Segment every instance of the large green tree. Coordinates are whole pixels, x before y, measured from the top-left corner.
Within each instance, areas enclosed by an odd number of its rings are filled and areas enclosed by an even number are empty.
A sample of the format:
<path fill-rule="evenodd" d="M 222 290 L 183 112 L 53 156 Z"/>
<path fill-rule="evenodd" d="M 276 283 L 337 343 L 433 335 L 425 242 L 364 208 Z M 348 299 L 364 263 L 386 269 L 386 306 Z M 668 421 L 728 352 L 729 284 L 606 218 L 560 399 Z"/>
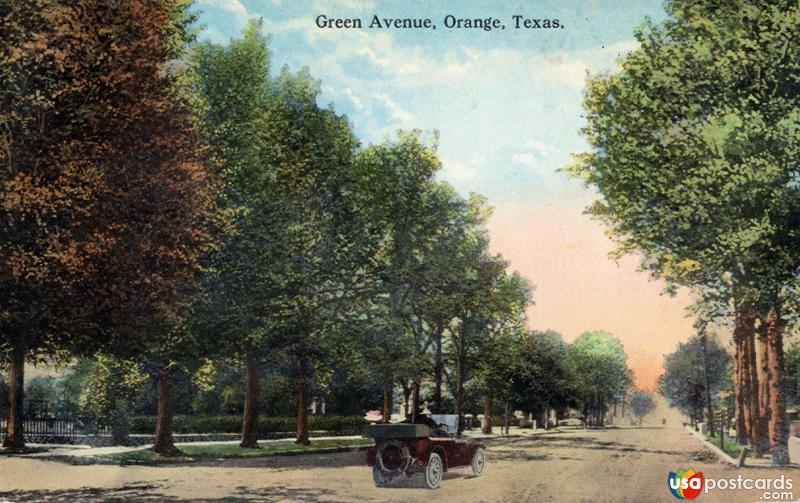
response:
<path fill-rule="evenodd" d="M 720 392 L 731 389 L 730 370 L 733 359 L 714 337 L 707 337 L 704 354 L 702 336 L 694 336 L 689 341 L 679 344 L 675 352 L 664 356 L 664 373 L 659 379 L 659 392 L 666 397 L 671 405 L 676 407 L 688 416 L 693 423 L 702 419 L 704 410 L 709 402 L 713 404 L 718 402 Z"/>
<path fill-rule="evenodd" d="M 482 388 L 484 396 L 484 417 L 483 432 L 491 433 L 491 415 L 495 398 L 503 402 L 507 422 L 514 387 L 513 381 L 521 362 L 519 355 L 520 336 L 523 332 L 526 319 L 525 311 L 532 300 L 532 287 L 529 282 L 517 273 L 509 274 L 504 270 L 494 286 L 490 302 L 481 308 L 492 316 L 481 330 L 473 335 L 476 352 L 473 365 L 477 379 Z"/>
<path fill-rule="evenodd" d="M 601 192 L 602 198 L 590 210 L 608 221 L 621 246 L 620 251 L 643 251 L 647 268 L 671 280 L 723 294 L 722 303 L 733 303 L 738 321 L 744 313 L 753 310 L 766 326 L 765 346 L 768 389 L 769 436 L 774 464 L 788 463 L 782 348 L 783 309 L 798 267 L 798 147 L 798 47 L 792 43 L 800 29 L 800 8 L 793 1 L 720 3 L 675 0 L 666 3 L 669 18 L 659 25 L 648 23 L 636 34 L 641 47 L 624 57 L 618 74 L 599 76 L 590 80 L 584 101 L 589 124 L 584 131 L 594 151 L 580 156 L 572 170 Z M 746 318 L 736 339 L 744 356 L 752 353 L 746 341 L 754 336 Z M 753 402 L 753 379 L 737 381 L 751 391 L 736 395 Z M 738 374 L 753 366 L 753 357 L 742 358 Z"/>
<path fill-rule="evenodd" d="M 426 142 L 418 131 L 400 132 L 397 141 L 370 146 L 357 154 L 356 168 L 370 188 L 360 203 L 372 218 L 371 226 L 379 240 L 370 261 L 371 306 L 368 311 L 372 327 L 366 332 L 371 362 L 376 374 L 382 376 L 384 387 L 384 419 L 388 421 L 391 407 L 393 385 L 398 379 L 411 380 L 412 413 L 416 413 L 419 402 L 419 387 L 423 376 L 429 373 L 430 361 L 426 354 L 439 327 L 427 315 L 423 298 L 427 290 L 423 285 L 431 243 L 448 217 L 457 218 L 460 199 L 445 187 L 436 183 L 433 177 L 441 165 L 437 155 L 435 139 Z"/>
<path fill-rule="evenodd" d="M 199 45 L 193 53 L 195 84 L 204 111 L 205 123 L 212 146 L 212 159 L 223 180 L 222 206 L 229 221 L 222 228 L 221 245 L 209 258 L 209 267 L 202 284 L 203 293 L 196 306 L 195 333 L 207 339 L 208 352 L 246 362 L 245 399 L 241 446 L 250 448 L 257 446 L 260 376 L 260 369 L 275 334 L 270 325 L 270 316 L 274 311 L 272 300 L 281 284 L 281 278 L 275 274 L 290 258 L 278 255 L 282 234 L 281 223 L 273 192 L 272 179 L 275 175 L 263 161 L 260 152 L 276 146 L 258 142 L 258 122 L 267 109 L 272 83 L 269 73 L 269 57 L 266 38 L 261 34 L 261 23 L 252 21 L 239 40 L 233 40 L 226 46 L 208 43 Z"/>
<path fill-rule="evenodd" d="M 627 358 L 620 340 L 606 331 L 583 332 L 568 348 L 565 365 L 568 373 L 568 380 L 574 396 L 582 410 L 587 423 L 597 426 L 603 426 L 605 413 L 610 405 L 620 399 L 631 382 L 630 371 L 627 366 Z"/>
<path fill-rule="evenodd" d="M 544 332 L 532 331 L 522 336 L 516 349 L 518 359 L 522 362 L 513 379 L 514 389 L 514 402 L 516 407 L 539 415 L 540 423 L 547 428 L 550 409 L 558 411 L 571 405 L 566 365 L 567 345 L 559 333 L 549 330 Z"/>
<path fill-rule="evenodd" d="M 186 2 L 179 0 L 144 2 L 120 0 L 109 2 L 39 0 L 28 2 L 0 1 L 0 166 L 0 305 L 0 351 L 9 366 L 10 409 L 4 444 L 11 449 L 23 449 L 22 407 L 25 358 L 94 352 L 100 347 L 133 348 L 155 338 L 175 319 L 200 267 L 198 257 L 210 240 L 205 226 L 212 207 L 210 184 L 204 158 L 203 142 L 186 99 L 177 91 L 181 70 L 167 65 L 181 58 L 191 20 Z"/>

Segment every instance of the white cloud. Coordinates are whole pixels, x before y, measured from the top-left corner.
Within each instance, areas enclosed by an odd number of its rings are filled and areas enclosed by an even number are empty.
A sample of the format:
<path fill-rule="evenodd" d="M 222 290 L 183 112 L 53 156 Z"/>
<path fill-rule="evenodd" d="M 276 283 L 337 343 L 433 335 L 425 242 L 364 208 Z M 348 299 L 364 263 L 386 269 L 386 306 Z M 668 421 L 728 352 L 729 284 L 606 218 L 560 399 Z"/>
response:
<path fill-rule="evenodd" d="M 376 6 L 376 2 L 373 0 L 315 0 L 312 4 L 315 11 L 322 13 L 343 12 L 362 12 L 374 10 Z"/>
<path fill-rule="evenodd" d="M 202 34 L 205 39 L 214 43 L 223 44 L 227 42 L 228 40 L 223 33 L 222 33 L 217 29 L 213 27 L 207 27 L 203 30 Z"/>
<path fill-rule="evenodd" d="M 348 87 L 343 90 L 343 94 L 348 98 L 358 113 L 364 109 L 364 105 L 361 99 L 353 93 L 352 89 Z"/>
<path fill-rule="evenodd" d="M 207 5 L 216 7 L 229 12 L 241 19 L 248 19 L 250 16 L 247 10 L 240 0 L 199 0 L 197 5 Z"/>
<path fill-rule="evenodd" d="M 456 183 L 471 181 L 480 177 L 479 172 L 475 167 L 466 165 L 458 161 L 452 161 L 450 162 L 443 162 L 443 168 L 439 173 L 441 177 L 448 181 Z"/>
<path fill-rule="evenodd" d="M 537 163 L 536 157 L 532 154 L 528 152 L 524 152 L 515 154 L 511 157 L 511 161 L 529 166 L 530 167 L 535 167 Z"/>
<path fill-rule="evenodd" d="M 322 91 L 327 97 L 331 98 L 335 101 L 341 99 L 345 99 L 349 101 L 357 112 L 362 112 L 365 108 L 363 100 L 353 92 L 353 91 L 349 86 L 342 89 L 332 87 L 327 85 L 322 85 Z"/>
<path fill-rule="evenodd" d="M 440 129 L 441 133 L 439 154 L 443 160 L 442 178 L 453 182 L 459 190 L 475 190 L 505 198 L 514 196 L 508 193 L 535 178 L 537 190 L 543 193 L 560 193 L 572 188 L 570 181 L 556 171 L 564 162 L 565 153 L 585 148 L 575 133 L 581 126 L 580 93 L 588 74 L 612 69 L 618 55 L 636 48 L 638 43 L 630 41 L 585 50 L 544 52 L 534 47 L 471 47 L 452 45 L 440 52 L 419 44 L 401 42 L 395 33 L 382 31 L 318 29 L 310 16 L 266 23 L 265 32 L 301 38 L 290 64 L 294 71 L 307 65 L 313 74 L 322 80 L 325 99 L 344 107 L 365 143 L 393 138 L 398 128 Z M 482 156 L 489 156 L 499 169 L 486 171 L 471 162 Z M 583 190 L 577 183 L 572 194 Z"/>
<path fill-rule="evenodd" d="M 559 149 L 544 143 L 532 139 L 525 142 L 525 147 L 532 150 L 541 156 L 545 157 L 549 157 L 556 154 L 561 153 Z"/>
<path fill-rule="evenodd" d="M 404 109 L 395 102 L 386 94 L 377 94 L 373 96 L 384 105 L 389 110 L 390 118 L 404 124 L 410 123 L 413 119 L 413 115 Z"/>

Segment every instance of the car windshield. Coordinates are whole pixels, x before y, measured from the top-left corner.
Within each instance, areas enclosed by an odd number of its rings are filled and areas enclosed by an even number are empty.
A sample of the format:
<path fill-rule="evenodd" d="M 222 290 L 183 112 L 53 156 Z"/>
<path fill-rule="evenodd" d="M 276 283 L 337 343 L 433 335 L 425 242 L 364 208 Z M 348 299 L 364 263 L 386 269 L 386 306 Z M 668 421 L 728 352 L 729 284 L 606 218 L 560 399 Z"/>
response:
<path fill-rule="evenodd" d="M 431 414 L 430 417 L 432 421 L 436 423 L 440 430 L 444 430 L 451 436 L 456 434 L 458 429 L 458 424 L 459 416 L 456 414 Z"/>

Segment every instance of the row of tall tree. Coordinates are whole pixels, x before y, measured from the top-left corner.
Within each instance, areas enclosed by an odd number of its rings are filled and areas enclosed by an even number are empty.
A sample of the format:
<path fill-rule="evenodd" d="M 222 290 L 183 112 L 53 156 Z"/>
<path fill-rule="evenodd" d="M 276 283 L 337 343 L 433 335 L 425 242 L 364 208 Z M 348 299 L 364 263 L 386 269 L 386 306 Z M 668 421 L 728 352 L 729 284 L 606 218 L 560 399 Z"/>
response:
<path fill-rule="evenodd" d="M 158 378 L 158 418 L 154 449 L 165 456 L 176 452 L 172 439 L 172 377 L 177 369 L 197 370 L 211 358 L 229 358 L 247 363 L 243 446 L 255 445 L 261 363 L 279 354 L 292 364 L 297 402 L 297 442 L 308 443 L 309 382 L 337 367 L 376 365 L 388 386 L 402 373 L 412 379 L 417 401 L 420 371 L 412 357 L 434 341 L 442 351 L 442 331 L 460 326 L 457 389 L 463 385 L 474 337 L 491 336 L 519 324 L 532 290 L 523 278 L 506 273 L 506 262 L 490 253 L 483 224 L 490 213 L 481 197 L 464 199 L 434 177 L 440 166 L 434 139 L 426 140 L 418 132 L 402 133 L 397 141 L 361 149 L 346 118 L 318 104 L 319 85 L 307 72 L 271 74 L 268 48 L 259 23 L 251 23 L 241 39 L 225 45 L 193 43 L 188 1 L 170 0 L 143 3 L 123 0 L 105 3 L 45 1 L 2 3 L 2 164 L 2 334 L 1 345 L 9 365 L 9 412 L 4 445 L 16 451 L 24 446 L 22 423 L 25 362 L 103 353 L 120 361 L 139 358 Z"/>
<path fill-rule="evenodd" d="M 155 451 L 167 456 L 177 452 L 171 435 L 175 375 L 212 376 L 214 360 L 245 367 L 242 447 L 256 446 L 263 366 L 280 360 L 296 396 L 296 441 L 307 444 L 310 389 L 331 383 L 333 374 L 364 369 L 381 380 L 387 421 L 398 382 L 408 393 L 412 416 L 420 409 L 422 382 L 433 382 L 432 408 L 464 413 L 466 385 L 479 385 L 488 411 L 496 400 L 536 403 L 545 409 L 574 403 L 598 418 L 629 380 L 623 348 L 610 334 L 589 333 L 567 347 L 556 334 L 530 334 L 524 329 L 526 309 L 532 301 L 532 286 L 490 250 L 484 225 L 491 212 L 481 196 L 462 197 L 437 179 L 436 137 L 408 131 L 383 144 L 361 147 L 345 117 L 319 104 L 319 84 L 305 71 L 272 73 L 267 42 L 259 22 L 251 22 L 241 38 L 224 45 L 193 42 L 189 3 L 181 0 L 90 2 L 41 1 L 1 3 L 0 121 L 1 279 L 0 348 L 9 367 L 6 448 L 23 449 L 24 362 L 63 361 L 82 356 L 96 357 L 80 408 L 109 416 L 112 429 L 125 427 L 126 397 L 152 374 L 157 381 Z"/>
<path fill-rule="evenodd" d="M 797 129 L 800 100 L 797 81 L 800 50 L 793 42 L 800 32 L 800 6 L 790 1 L 720 3 L 715 1 L 673 0 L 666 2 L 667 19 L 658 25 L 647 20 L 636 34 L 640 47 L 621 59 L 621 71 L 589 79 L 584 102 L 589 125 L 583 130 L 593 150 L 579 156 L 570 170 L 603 195 L 588 211 L 606 221 L 619 243 L 619 253 L 636 252 L 643 255 L 642 267 L 673 285 L 690 286 L 699 299 L 696 310 L 699 331 L 711 323 L 732 325 L 735 347 L 735 392 L 739 441 L 750 444 L 757 454 L 769 449 L 775 465 L 788 463 L 783 333 L 796 317 L 800 208 L 797 161 L 800 145 Z"/>

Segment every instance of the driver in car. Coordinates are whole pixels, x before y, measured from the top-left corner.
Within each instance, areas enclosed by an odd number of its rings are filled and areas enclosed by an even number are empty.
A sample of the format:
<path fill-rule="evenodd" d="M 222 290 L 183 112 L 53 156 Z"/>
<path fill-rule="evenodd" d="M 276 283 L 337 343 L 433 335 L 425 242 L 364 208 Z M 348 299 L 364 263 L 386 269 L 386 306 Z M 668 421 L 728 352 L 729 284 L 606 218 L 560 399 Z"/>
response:
<path fill-rule="evenodd" d="M 416 415 L 408 414 L 402 423 L 419 424 L 424 424 L 430 428 L 432 437 L 445 437 L 449 436 L 448 427 L 446 424 L 438 424 L 427 415 L 419 412 Z"/>

